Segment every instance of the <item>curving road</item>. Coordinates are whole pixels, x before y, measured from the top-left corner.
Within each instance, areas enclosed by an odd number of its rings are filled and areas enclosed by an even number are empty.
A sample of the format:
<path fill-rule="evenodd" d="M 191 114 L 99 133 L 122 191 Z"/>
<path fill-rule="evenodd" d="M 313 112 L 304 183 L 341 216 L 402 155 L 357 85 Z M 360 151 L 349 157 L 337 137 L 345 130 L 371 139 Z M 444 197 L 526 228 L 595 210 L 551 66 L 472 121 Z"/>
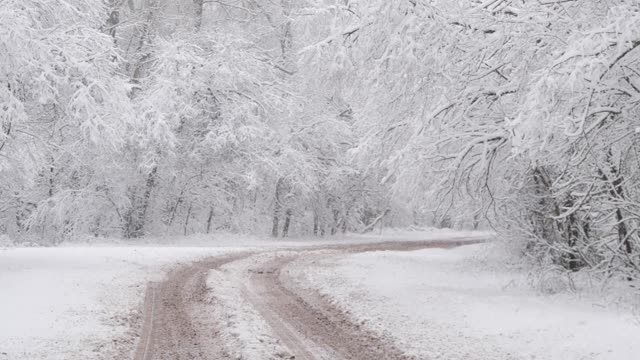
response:
<path fill-rule="evenodd" d="M 214 297 L 207 296 L 210 290 L 215 295 L 216 289 L 207 289 L 207 276 L 211 270 L 218 270 L 226 265 L 238 262 L 242 273 L 247 275 L 239 279 L 242 299 L 252 306 L 268 326 L 278 344 L 286 348 L 287 353 L 274 353 L 270 358 L 277 359 L 317 360 L 324 359 L 409 359 L 392 342 L 362 328 L 324 298 L 310 290 L 301 288 L 288 278 L 285 268 L 291 262 L 304 257 L 327 257 L 349 253 L 386 250 L 407 251 L 428 248 L 448 248 L 482 242 L 476 239 L 470 240 L 461 239 L 456 241 L 402 241 L 349 245 L 333 245 L 291 250 L 285 252 L 273 250 L 256 253 L 243 253 L 213 258 L 177 267 L 162 282 L 148 285 L 145 301 L 142 332 L 133 360 L 185 360 L 208 359 L 235 359 L 221 335 L 224 326 L 210 317 L 211 309 L 218 306 Z"/>

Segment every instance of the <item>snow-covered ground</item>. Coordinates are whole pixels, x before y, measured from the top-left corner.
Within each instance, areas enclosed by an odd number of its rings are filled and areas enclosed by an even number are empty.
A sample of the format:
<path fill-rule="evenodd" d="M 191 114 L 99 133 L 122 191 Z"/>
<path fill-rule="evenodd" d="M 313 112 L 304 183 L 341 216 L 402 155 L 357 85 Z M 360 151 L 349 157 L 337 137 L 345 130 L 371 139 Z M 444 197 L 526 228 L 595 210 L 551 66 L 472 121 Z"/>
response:
<path fill-rule="evenodd" d="M 0 250 L 0 359 L 56 359 L 75 360 L 98 359 L 118 354 L 132 348 L 128 332 L 137 330 L 131 327 L 132 320 L 137 316 L 147 282 L 160 279 L 168 268 L 175 263 L 237 250 L 235 248 L 121 247 L 64 247 L 60 248 L 21 248 Z"/>
<path fill-rule="evenodd" d="M 117 247 L 101 244 L 68 244 L 55 248 L 0 248 L 0 360 L 31 360 L 52 359 L 77 360 L 100 359 L 121 354 L 133 348 L 131 332 L 140 330 L 130 325 L 136 323 L 147 282 L 160 280 L 169 269 L 179 262 L 188 262 L 209 256 L 242 250 L 315 245 L 337 243 L 354 243 L 387 240 L 421 240 L 451 238 L 471 235 L 482 236 L 482 233 L 461 233 L 449 231 L 391 231 L 371 234 L 281 241 L 267 240 L 254 237 L 223 234 L 193 236 L 184 238 L 161 238 L 138 241 L 135 246 L 122 240 Z"/>
<path fill-rule="evenodd" d="M 244 296 L 244 292 L 248 290 L 246 283 L 250 274 L 246 271 L 256 263 L 256 259 L 271 257 L 260 254 L 245 259 L 224 265 L 220 270 L 212 270 L 207 280 L 207 287 L 216 289 L 215 295 L 210 292 L 211 302 L 216 304 L 216 308 L 212 310 L 212 315 L 216 322 L 225 325 L 220 331 L 220 335 L 226 345 L 226 349 L 234 359 L 275 359 L 287 359 L 292 357 L 275 336 L 266 322 Z M 277 254 L 281 255 L 286 254 L 286 250 Z"/>
<path fill-rule="evenodd" d="M 366 327 L 393 336 L 402 349 L 420 358 L 447 359 L 637 359 L 640 352 L 640 317 L 624 306 L 617 306 L 584 292 L 544 293 L 530 286 L 529 275 L 513 266 L 503 266 L 503 259 L 489 243 L 447 250 L 433 249 L 410 252 L 381 251 L 297 262 L 290 269 L 295 279 L 305 286 L 319 289 Z M 16 248 L 0 249 L 0 360 L 31 359 L 100 359 L 127 354 L 133 347 L 137 322 L 146 282 L 159 280 L 177 263 L 235 251 L 335 243 L 353 243 L 386 240 L 423 240 L 487 235 L 480 233 L 462 233 L 447 231 L 387 231 L 381 233 L 320 240 L 267 241 L 255 238 L 227 236 L 157 240 L 149 241 L 163 246 L 65 246 L 57 248 Z M 231 301 L 238 298 L 238 285 L 214 270 L 208 280 L 224 290 L 221 299 L 239 307 L 225 309 L 249 318 L 244 322 L 264 325 L 247 303 Z M 255 340 L 238 337 L 245 344 L 273 343 L 257 336 Z M 229 264 L 229 270 L 243 264 Z M 229 317 L 225 312 L 215 316 Z"/>
<path fill-rule="evenodd" d="M 449 250 L 433 249 L 410 252 L 378 252 L 357 254 L 291 266 L 291 272 L 298 282 L 319 290 L 368 328 L 389 334 L 396 338 L 402 349 L 420 358 L 439 359 L 552 359 L 556 360 L 589 359 L 631 360 L 640 358 L 640 318 L 624 307 L 605 306 L 589 294 L 576 292 L 545 294 L 530 286 L 527 274 L 507 266 L 490 266 L 503 261 L 499 256 L 493 258 L 485 256 L 493 251 L 492 244 L 479 244 Z"/>

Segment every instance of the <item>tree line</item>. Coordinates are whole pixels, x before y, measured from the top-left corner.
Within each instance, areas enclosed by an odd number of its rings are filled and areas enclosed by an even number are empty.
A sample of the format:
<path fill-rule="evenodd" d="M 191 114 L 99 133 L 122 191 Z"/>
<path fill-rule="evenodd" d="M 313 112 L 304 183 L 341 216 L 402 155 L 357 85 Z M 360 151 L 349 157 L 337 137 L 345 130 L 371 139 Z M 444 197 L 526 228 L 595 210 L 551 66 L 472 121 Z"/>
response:
<path fill-rule="evenodd" d="M 72 236 L 140 237 L 145 235 L 205 233 L 216 231 L 250 231 L 277 236 L 334 234 L 349 231 L 368 231 L 380 223 L 400 226 L 425 224 L 465 228 L 492 227 L 505 236 L 522 240 L 525 255 L 573 270 L 584 268 L 636 277 L 640 271 L 640 241 L 637 230 L 640 212 L 638 103 L 640 98 L 640 6 L 636 1 L 418 0 L 389 1 L 379 0 L 240 0 L 218 1 L 186 0 L 7 1 L 0 11 L 0 122 L 0 231 L 12 237 L 42 237 L 57 241 Z"/>

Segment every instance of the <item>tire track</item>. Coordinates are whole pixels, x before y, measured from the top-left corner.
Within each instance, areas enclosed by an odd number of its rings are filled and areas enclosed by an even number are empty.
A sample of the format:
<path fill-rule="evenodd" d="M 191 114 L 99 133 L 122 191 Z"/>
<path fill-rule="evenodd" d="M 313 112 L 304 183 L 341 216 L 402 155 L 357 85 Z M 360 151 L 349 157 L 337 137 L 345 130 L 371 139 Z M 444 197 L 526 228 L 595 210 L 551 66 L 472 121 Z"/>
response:
<path fill-rule="evenodd" d="M 198 318 L 206 315 L 206 308 L 209 304 L 205 303 L 207 291 L 206 278 L 210 269 L 215 269 L 227 263 L 250 256 L 246 253 L 216 258 L 212 258 L 176 268 L 168 274 L 165 280 L 158 284 L 149 284 L 147 288 L 144 305 L 144 323 L 142 332 L 133 360 L 185 360 L 208 359 L 223 359 L 228 358 L 224 351 L 224 346 L 219 342 L 214 329 L 210 331 L 207 320 Z"/>
<path fill-rule="evenodd" d="M 389 341 L 379 338 L 374 334 L 359 327 L 346 315 L 316 294 L 309 294 L 303 297 L 285 283 L 282 278 L 282 269 L 299 256 L 277 257 L 264 264 L 253 273 L 247 286 L 246 296 L 267 321 L 274 333 L 298 360 L 362 359 L 397 360 L 405 360 L 409 359 Z"/>
<path fill-rule="evenodd" d="M 406 355 L 394 345 L 390 339 L 383 338 L 353 322 L 351 318 L 315 291 L 298 289 L 283 271 L 289 263 L 301 257 L 309 255 L 309 251 L 301 251 L 294 255 L 276 257 L 251 270 L 248 283 L 245 287 L 245 295 L 267 322 L 275 334 L 297 359 L 308 360 L 366 359 L 387 360 L 407 360 L 413 358 Z M 409 251 L 428 248 L 448 248 L 480 242 L 476 240 L 460 240 L 458 241 L 389 242 L 384 243 L 330 246 L 323 249 L 336 249 L 336 253 L 322 256 L 335 256 L 336 254 L 391 250 L 396 251 Z"/>
<path fill-rule="evenodd" d="M 390 339 L 382 338 L 354 323 L 351 318 L 314 291 L 299 289 L 288 278 L 284 269 L 291 262 L 302 257 L 319 255 L 318 250 L 331 250 L 320 256 L 333 256 L 348 253 L 391 250 L 396 251 L 409 251 L 428 248 L 451 248 L 485 241 L 460 239 L 443 241 L 400 241 L 360 244 L 316 246 L 300 249 L 289 249 L 283 257 L 281 250 L 262 251 L 256 258 L 259 263 L 248 261 L 240 267 L 242 295 L 266 322 L 276 337 L 290 352 L 287 359 L 305 360 L 354 359 L 404 360 L 411 359 L 395 346 Z M 176 268 L 161 283 L 149 284 L 145 297 L 142 333 L 133 360 L 179 360 L 232 359 L 226 349 L 221 336 L 222 324 L 216 324 L 211 315 L 211 308 L 220 304 L 209 303 L 208 291 L 206 281 L 210 270 L 258 254 L 250 252 L 212 258 Z M 275 353 L 273 358 L 283 358 Z"/>

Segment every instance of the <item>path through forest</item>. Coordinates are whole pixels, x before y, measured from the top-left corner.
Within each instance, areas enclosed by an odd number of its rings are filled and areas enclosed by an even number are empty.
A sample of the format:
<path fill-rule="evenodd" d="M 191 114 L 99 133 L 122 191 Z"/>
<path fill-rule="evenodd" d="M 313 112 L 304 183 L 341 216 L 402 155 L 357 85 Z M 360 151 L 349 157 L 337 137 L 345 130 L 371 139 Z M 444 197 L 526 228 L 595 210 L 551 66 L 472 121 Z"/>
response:
<path fill-rule="evenodd" d="M 183 359 L 233 359 L 229 347 L 220 335 L 225 325 L 207 317 L 207 308 L 219 306 L 216 300 L 216 288 L 207 288 L 207 274 L 213 270 L 219 270 L 225 265 L 238 261 L 240 272 L 246 274 L 243 283 L 234 285 L 241 288 L 243 301 L 247 301 L 267 324 L 280 347 L 284 347 L 287 351 L 275 350 L 271 358 L 302 359 L 410 359 L 390 341 L 363 329 L 345 314 L 320 295 L 294 285 L 283 270 L 290 262 L 305 256 L 326 257 L 348 253 L 386 250 L 405 251 L 428 248 L 449 248 L 482 241 L 461 239 L 456 241 L 387 242 L 353 245 L 336 245 L 286 251 L 274 250 L 216 257 L 175 268 L 162 282 L 149 285 L 145 299 L 143 331 L 135 355 L 134 360 Z M 213 297 L 206 296 L 208 291 L 212 292 Z"/>

